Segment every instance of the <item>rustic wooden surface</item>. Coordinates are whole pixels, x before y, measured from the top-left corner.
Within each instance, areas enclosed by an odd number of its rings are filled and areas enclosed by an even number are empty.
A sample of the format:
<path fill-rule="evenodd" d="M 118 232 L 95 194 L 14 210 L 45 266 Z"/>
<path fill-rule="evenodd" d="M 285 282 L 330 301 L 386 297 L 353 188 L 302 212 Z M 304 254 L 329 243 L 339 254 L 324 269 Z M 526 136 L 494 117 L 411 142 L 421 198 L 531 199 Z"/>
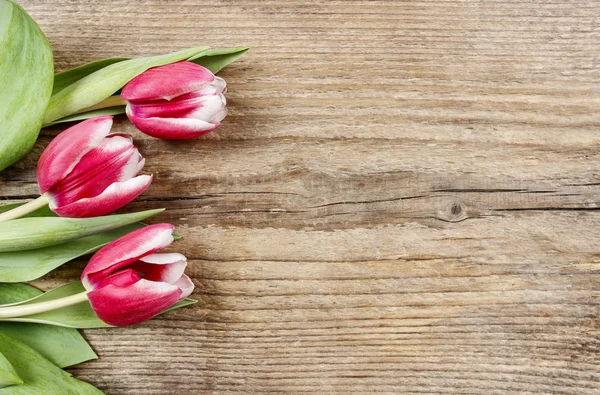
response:
<path fill-rule="evenodd" d="M 55 52 L 57 71 L 104 57 L 158 54 L 202 44 L 218 47 L 249 45 L 252 51 L 220 74 L 229 81 L 229 115 L 221 129 L 196 141 L 176 143 L 155 140 L 139 134 L 121 117 L 116 129 L 134 133 L 156 182 L 130 210 L 164 206 L 169 211 L 154 220 L 173 222 L 184 238 L 171 249 L 188 255 L 199 304 L 132 328 L 84 331 L 101 358 L 72 369 L 72 373 L 111 394 L 322 393 L 520 393 L 600 394 L 600 289 L 600 3 L 596 0 L 563 1 L 475 0 L 357 1 L 73 1 L 29 0 L 22 3 L 48 35 Z M 38 155 L 59 128 L 45 130 L 32 156 L 0 176 L 1 195 L 8 203 L 37 195 L 33 169 Z M 36 283 L 48 288 L 77 277 L 84 263 L 78 261 Z"/>

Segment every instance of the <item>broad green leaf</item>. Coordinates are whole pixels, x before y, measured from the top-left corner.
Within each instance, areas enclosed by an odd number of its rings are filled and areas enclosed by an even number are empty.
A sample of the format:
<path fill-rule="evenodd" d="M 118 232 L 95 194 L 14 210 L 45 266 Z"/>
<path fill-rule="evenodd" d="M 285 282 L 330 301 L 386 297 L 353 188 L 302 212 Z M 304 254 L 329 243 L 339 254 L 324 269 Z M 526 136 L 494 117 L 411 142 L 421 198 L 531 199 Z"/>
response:
<path fill-rule="evenodd" d="M 100 217 L 78 219 L 70 218 L 52 217 L 22 218 L 0 223 L 0 252 L 19 251 L 41 248 L 61 244 L 65 242 L 100 233 L 138 222 L 164 211 L 163 209 L 156 209 L 136 213 L 112 215 Z"/>
<path fill-rule="evenodd" d="M 46 274 L 60 266 L 74 259 L 94 252 L 110 242 L 116 239 L 144 226 L 141 222 L 122 227 L 95 235 L 85 237 L 65 243 L 53 246 L 42 248 L 22 251 L 4 252 L 0 252 L 0 282 L 12 283 L 32 281 Z"/>
<path fill-rule="evenodd" d="M 39 133 L 46 108 L 51 95 L 53 79 L 53 58 L 50 46 L 45 36 L 38 26 L 21 7 L 11 1 L 5 0 L 0 0 L 0 126 L 0 170 L 4 169 L 24 156 L 33 146 Z"/>
<path fill-rule="evenodd" d="M 125 106 L 115 106 L 106 108 L 93 110 L 80 113 L 61 118 L 48 124 L 44 124 L 44 128 L 45 127 L 61 123 L 72 122 L 84 120 L 95 117 L 102 116 L 113 115 L 117 115 L 125 113 Z"/>
<path fill-rule="evenodd" d="M 54 76 L 54 80 L 52 96 L 68 86 L 76 82 L 82 78 L 103 68 L 112 64 L 127 60 L 129 58 L 108 58 L 105 59 L 88 63 L 63 72 L 57 73 Z"/>
<path fill-rule="evenodd" d="M 12 386 L 17 385 L 23 384 L 23 382 L 20 378 L 12 365 L 1 352 L 0 354 L 0 389 Z"/>
<path fill-rule="evenodd" d="M 0 252 L 0 282 L 24 282 L 36 279 L 44 275 L 65 263 L 77 258 L 94 252 L 111 241 L 143 226 L 143 223 L 139 222 L 116 229 L 57 245 L 43 248 L 22 251 Z M 46 206 L 26 215 L 26 217 L 58 217 Z M 16 208 L 22 204 L 0 205 L 0 213 Z M 2 298 L 0 294 L 0 304 Z"/>
<path fill-rule="evenodd" d="M 24 343 L 5 334 L 0 333 L 0 351 L 12 365 L 19 377 L 23 380 L 23 384 L 13 386 L 1 389 L 0 394 L 5 395 L 38 395 L 42 394 L 63 395 L 91 395 L 102 394 L 102 392 L 91 385 L 74 378 L 68 373 L 62 370 L 29 346 Z"/>
<path fill-rule="evenodd" d="M 187 60 L 205 67 L 215 74 L 222 69 L 245 54 L 250 49 L 247 47 L 242 47 L 238 48 L 233 48 L 205 51 Z"/>
<path fill-rule="evenodd" d="M 90 305 L 89 302 L 83 302 L 78 304 L 47 312 L 23 317 L 4 319 L 0 321 L 23 322 L 29 322 L 60 326 L 72 328 L 98 328 L 109 327 L 111 326 L 98 319 Z M 18 304 L 29 304 L 57 299 L 86 291 L 81 282 L 73 282 L 51 290 L 41 295 Z M 185 299 L 175 304 L 160 314 L 176 309 L 196 303 L 194 299 Z"/>
<path fill-rule="evenodd" d="M 97 358 L 97 356 L 79 332 L 75 329 L 32 323 L 6 322 L 0 322 L 0 333 L 6 334 L 23 342 L 34 349 L 56 365 L 63 368 Z M 44 293 L 28 284 L 0 284 L 0 304 L 11 304 L 27 300 Z"/>
<path fill-rule="evenodd" d="M 76 365 L 83 362 L 98 358 L 90 346 L 76 329 L 57 326 L 33 323 L 7 322 L 0 322 L 0 332 L 18 339 L 33 348 L 57 366 L 63 368 Z"/>
<path fill-rule="evenodd" d="M 46 124 L 75 113 L 98 103 L 112 95 L 133 78 L 150 68 L 167 64 L 187 59 L 209 48 L 207 46 L 188 49 L 165 55 L 133 59 L 114 63 L 98 70 L 82 78 L 51 96 L 44 119 Z"/>

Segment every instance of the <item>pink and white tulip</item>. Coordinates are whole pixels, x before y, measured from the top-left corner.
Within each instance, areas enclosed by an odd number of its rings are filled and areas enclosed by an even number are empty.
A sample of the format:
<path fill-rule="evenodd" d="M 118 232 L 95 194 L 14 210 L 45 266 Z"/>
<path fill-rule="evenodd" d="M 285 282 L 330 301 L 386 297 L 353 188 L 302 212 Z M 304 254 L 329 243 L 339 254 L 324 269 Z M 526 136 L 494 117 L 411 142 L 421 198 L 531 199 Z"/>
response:
<path fill-rule="evenodd" d="M 38 163 L 37 176 L 40 192 L 49 199 L 50 208 L 56 213 L 62 216 L 79 218 L 106 215 L 119 209 L 136 198 L 147 189 L 152 180 L 152 176 L 146 175 L 136 176 L 143 166 L 145 161 L 133 143 L 130 135 L 117 133 L 110 133 L 113 122 L 109 115 L 86 120 L 62 132 L 50 143 L 41 156 Z"/>
<path fill-rule="evenodd" d="M 87 291 L 87 296 L 92 307 L 99 318 L 110 325 L 119 326 L 131 325 L 151 318 L 168 308 L 178 301 L 190 295 L 195 286 L 184 272 L 187 265 L 186 257 L 177 253 L 156 253 L 173 242 L 173 226 L 169 224 L 158 224 L 145 227 L 130 233 L 110 243 L 98 251 L 91 259 L 82 274 L 81 279 Z"/>
<path fill-rule="evenodd" d="M 84 270 L 81 277 L 85 291 L 60 298 L 30 303 L 5 305 L 0 306 L 0 319 L 10 319 L 18 321 L 22 318 L 63 308 L 88 301 L 98 318 L 109 325 L 124 326 L 135 324 L 149 319 L 171 307 L 178 301 L 190 295 L 194 288 L 194 284 L 184 273 L 187 263 L 186 257 L 177 253 L 160 253 L 156 252 L 173 243 L 173 226 L 169 224 L 157 224 L 138 229 L 108 244 L 96 252 Z"/>
<path fill-rule="evenodd" d="M 225 99 L 226 83 L 224 79 L 217 77 L 209 70 L 193 63 L 184 61 L 150 69 L 131 80 L 122 90 L 121 97 L 127 102 L 126 113 L 130 120 L 138 129 L 147 134 L 154 137 L 172 140 L 185 140 L 195 138 L 208 133 L 219 127 L 227 112 Z"/>

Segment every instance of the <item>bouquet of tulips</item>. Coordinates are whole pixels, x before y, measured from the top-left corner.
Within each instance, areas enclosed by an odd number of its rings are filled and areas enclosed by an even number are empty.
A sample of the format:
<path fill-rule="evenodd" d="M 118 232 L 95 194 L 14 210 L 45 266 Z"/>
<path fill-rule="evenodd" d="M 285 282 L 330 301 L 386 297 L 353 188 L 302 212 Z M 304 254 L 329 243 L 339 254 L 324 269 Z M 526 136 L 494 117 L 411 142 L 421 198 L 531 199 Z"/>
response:
<path fill-rule="evenodd" d="M 0 104 L 0 171 L 19 160 L 32 148 L 42 127 L 67 122 L 79 122 L 60 133 L 45 149 L 37 163 L 37 175 L 40 197 L 27 203 L 0 206 L 0 394 L 94 394 L 101 391 L 72 377 L 61 369 L 97 357 L 76 328 L 103 328 L 136 324 L 168 311 L 195 303 L 189 296 L 195 287 L 193 281 L 184 273 L 187 263 L 184 254 L 159 252 L 175 241 L 171 224 L 145 225 L 142 221 L 163 211 L 158 209 L 126 214 L 113 214 L 143 193 L 153 181 L 152 175 L 141 174 L 145 161 L 129 135 L 112 130 L 114 115 L 124 113 L 139 130 L 152 137 L 175 140 L 191 139 L 214 131 L 226 115 L 226 82 L 214 74 L 244 54 L 248 48 L 211 50 L 207 47 L 192 48 L 165 55 L 134 59 L 112 58 L 97 61 L 54 75 L 52 51 L 44 34 L 24 10 L 10 0 L 0 0 L 0 86 L 2 97 Z M 41 277 L 65 263 L 93 253 L 79 281 L 43 292 L 25 283 Z"/>

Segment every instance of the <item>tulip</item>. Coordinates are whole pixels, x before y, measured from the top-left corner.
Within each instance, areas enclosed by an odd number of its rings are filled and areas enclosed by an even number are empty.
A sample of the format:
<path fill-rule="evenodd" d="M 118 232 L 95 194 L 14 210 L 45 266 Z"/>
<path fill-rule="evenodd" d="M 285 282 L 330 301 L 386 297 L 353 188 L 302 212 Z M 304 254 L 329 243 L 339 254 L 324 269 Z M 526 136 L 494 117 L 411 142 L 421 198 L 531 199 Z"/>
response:
<path fill-rule="evenodd" d="M 53 310 L 83 302 L 87 300 L 99 319 L 112 326 L 127 326 L 147 320 L 166 310 L 178 301 L 190 295 L 194 288 L 194 284 L 184 272 L 187 265 L 186 257 L 178 253 L 156 253 L 173 242 L 172 232 L 174 227 L 169 224 L 157 224 L 138 229 L 108 244 L 96 252 L 82 273 L 81 279 L 86 291 L 75 295 L 49 301 L 4 307 L 0 307 L 0 318 L 16 318 Z"/>
<path fill-rule="evenodd" d="M 224 95 L 226 88 L 225 80 L 216 76 L 209 70 L 193 63 L 184 61 L 150 69 L 134 78 L 122 89 L 121 98 L 127 102 L 126 114 L 134 125 L 141 131 L 154 137 L 172 140 L 185 140 L 195 138 L 211 132 L 218 127 L 226 114 L 226 101 Z"/>
<path fill-rule="evenodd" d="M 112 123 L 112 117 L 104 116 L 86 120 L 62 132 L 49 144 L 39 159 L 37 171 L 37 178 L 41 194 L 40 198 L 0 215 L 0 222 L 20 217 L 49 203 L 51 209 L 60 216 L 80 218 L 106 215 L 117 210 L 136 198 L 147 189 L 153 179 L 148 175 L 135 176 L 144 166 L 144 160 L 132 142 L 131 136 L 118 133 L 110 134 Z"/>
<path fill-rule="evenodd" d="M 187 263 L 186 257 L 177 253 L 155 253 L 173 242 L 173 226 L 169 224 L 158 224 L 142 228 L 112 242 L 101 249 L 94 255 L 84 270 L 81 277 L 84 287 L 89 291 L 87 295 L 91 305 L 99 318 L 108 324 L 119 326 L 134 324 L 148 319 L 158 314 L 178 301 L 190 295 L 194 287 L 189 277 L 184 274 Z"/>

